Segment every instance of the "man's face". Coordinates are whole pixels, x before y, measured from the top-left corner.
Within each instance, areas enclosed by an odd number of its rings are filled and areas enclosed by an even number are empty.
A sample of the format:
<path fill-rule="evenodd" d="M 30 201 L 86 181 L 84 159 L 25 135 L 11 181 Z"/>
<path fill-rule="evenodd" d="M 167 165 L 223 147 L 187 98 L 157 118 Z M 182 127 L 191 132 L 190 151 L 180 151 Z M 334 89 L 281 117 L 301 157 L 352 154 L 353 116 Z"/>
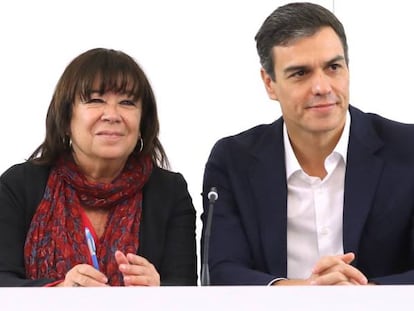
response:
<path fill-rule="evenodd" d="M 262 77 L 270 98 L 279 101 L 284 119 L 290 135 L 300 134 L 322 135 L 327 132 L 334 131 L 342 131 L 349 103 L 349 72 L 345 59 L 343 47 L 339 38 L 332 28 L 324 27 L 312 36 L 298 39 L 285 46 L 274 46 L 273 51 L 275 82 L 271 79 L 269 75 L 262 70 Z"/>

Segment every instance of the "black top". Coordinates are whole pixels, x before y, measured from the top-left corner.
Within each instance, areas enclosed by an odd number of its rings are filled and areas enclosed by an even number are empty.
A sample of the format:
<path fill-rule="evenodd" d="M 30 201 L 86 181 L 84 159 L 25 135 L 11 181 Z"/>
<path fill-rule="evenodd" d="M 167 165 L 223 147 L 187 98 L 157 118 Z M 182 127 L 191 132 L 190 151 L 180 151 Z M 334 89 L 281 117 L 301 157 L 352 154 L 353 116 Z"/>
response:
<path fill-rule="evenodd" d="M 195 232 L 195 224 L 196 214 L 188 191 L 186 182 L 181 174 L 155 167 L 148 181 L 143 190 L 143 206 L 139 237 L 140 242 L 137 254 L 143 256 L 153 264 L 160 275 L 162 285 L 197 285 L 197 268 Z M 26 280 L 24 262 L 24 244 L 31 220 L 43 196 L 49 175 L 50 167 L 27 162 L 10 167 L 0 178 L 0 286 L 42 286 L 56 280 L 46 279 Z"/>

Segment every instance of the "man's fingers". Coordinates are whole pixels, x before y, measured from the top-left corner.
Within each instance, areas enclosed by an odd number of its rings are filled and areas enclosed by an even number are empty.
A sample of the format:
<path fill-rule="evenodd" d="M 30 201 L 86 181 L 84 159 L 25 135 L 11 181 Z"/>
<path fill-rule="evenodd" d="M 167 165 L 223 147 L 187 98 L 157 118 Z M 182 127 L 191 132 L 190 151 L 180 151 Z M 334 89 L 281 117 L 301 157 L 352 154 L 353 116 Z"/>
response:
<path fill-rule="evenodd" d="M 320 259 L 316 264 L 312 272 L 312 283 L 320 285 L 332 285 L 344 282 L 354 284 L 366 285 L 368 281 L 364 274 L 356 268 L 349 264 L 354 260 L 355 256 L 353 253 L 346 253 L 348 254 L 333 256 L 327 256 Z"/>
<path fill-rule="evenodd" d="M 347 253 L 343 255 L 329 256 L 322 257 L 318 262 L 317 262 L 312 270 L 313 275 L 314 274 L 320 274 L 327 270 L 336 265 L 343 264 L 341 263 L 349 264 L 354 260 L 355 256 L 353 253 Z"/>

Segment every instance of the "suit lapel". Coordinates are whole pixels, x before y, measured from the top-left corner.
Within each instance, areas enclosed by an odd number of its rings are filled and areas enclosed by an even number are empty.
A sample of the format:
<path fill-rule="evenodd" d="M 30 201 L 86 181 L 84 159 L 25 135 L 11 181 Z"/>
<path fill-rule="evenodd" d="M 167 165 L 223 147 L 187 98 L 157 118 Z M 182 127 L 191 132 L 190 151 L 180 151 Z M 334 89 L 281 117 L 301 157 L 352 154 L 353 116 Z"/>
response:
<path fill-rule="evenodd" d="M 364 114 L 351 106 L 351 128 L 347 159 L 347 166 L 345 180 L 344 199 L 343 222 L 343 234 L 344 252 L 352 251 L 357 253 L 360 238 L 365 222 L 370 210 L 377 186 L 378 181 L 382 171 L 383 161 L 374 154 L 382 146 L 382 142 L 375 132 L 371 124 Z"/>
<path fill-rule="evenodd" d="M 252 152 L 254 156 L 254 160 L 249 169 L 249 180 L 253 195 L 253 201 L 257 211 L 262 248 L 265 255 L 265 260 L 270 273 L 277 275 L 286 275 L 287 255 L 286 237 L 287 235 L 287 210 L 286 206 L 287 198 L 286 180 L 282 125 L 284 125 L 281 118 L 268 128 L 268 129 L 259 140 Z"/>

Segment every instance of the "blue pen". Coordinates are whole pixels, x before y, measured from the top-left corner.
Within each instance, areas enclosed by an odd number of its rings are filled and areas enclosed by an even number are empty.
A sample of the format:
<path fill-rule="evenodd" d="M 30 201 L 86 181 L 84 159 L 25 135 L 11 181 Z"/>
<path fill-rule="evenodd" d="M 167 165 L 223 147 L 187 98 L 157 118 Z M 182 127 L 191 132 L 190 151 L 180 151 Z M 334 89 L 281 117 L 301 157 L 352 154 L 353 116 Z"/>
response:
<path fill-rule="evenodd" d="M 99 266 L 96 254 L 96 248 L 95 244 L 94 239 L 88 227 L 85 227 L 85 232 L 86 240 L 90 253 L 92 259 L 92 263 L 95 269 L 99 270 Z"/>

